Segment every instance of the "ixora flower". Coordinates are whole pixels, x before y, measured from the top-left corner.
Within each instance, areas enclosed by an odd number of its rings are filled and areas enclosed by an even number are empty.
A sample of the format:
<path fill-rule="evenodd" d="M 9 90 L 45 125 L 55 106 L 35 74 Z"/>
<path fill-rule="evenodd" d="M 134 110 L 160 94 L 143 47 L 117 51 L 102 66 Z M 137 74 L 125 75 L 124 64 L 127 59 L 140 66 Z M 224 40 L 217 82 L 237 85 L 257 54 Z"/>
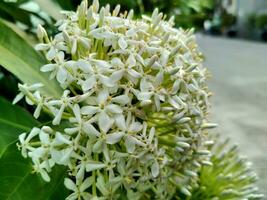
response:
<path fill-rule="evenodd" d="M 48 64 L 39 67 L 43 73 L 49 73 L 51 79 L 56 79 L 63 90 L 61 98 L 50 96 L 42 92 L 39 88 L 50 86 L 37 84 L 31 86 L 19 85 L 20 92 L 13 102 L 16 102 L 25 96 L 28 103 L 37 107 L 34 115 L 37 119 L 44 111 L 53 117 L 51 127 L 47 126 L 32 129 L 31 133 L 21 133 L 18 145 L 24 157 L 29 157 L 33 160 L 34 171 L 40 173 L 45 181 L 50 181 L 49 173 L 55 165 L 65 165 L 68 169 L 69 175 L 65 179 L 65 186 L 72 192 L 67 199 L 165 199 L 179 198 L 176 194 L 183 194 L 189 199 L 191 192 L 198 182 L 198 172 L 203 165 L 211 165 L 208 138 L 206 130 L 215 126 L 207 120 L 209 94 L 206 83 L 207 71 L 202 65 L 202 55 L 198 50 L 192 30 L 174 29 L 173 17 L 166 21 L 166 17 L 155 8 L 151 17 L 144 16 L 140 19 L 133 19 L 133 11 L 121 13 L 119 5 L 111 13 L 109 5 L 100 8 L 97 0 L 88 8 L 87 1 L 83 1 L 76 12 L 64 12 L 65 18 L 57 22 L 58 32 L 54 38 L 48 38 L 47 33 L 40 25 L 37 31 L 41 43 L 37 45 L 36 49 L 42 51 L 47 58 Z"/>

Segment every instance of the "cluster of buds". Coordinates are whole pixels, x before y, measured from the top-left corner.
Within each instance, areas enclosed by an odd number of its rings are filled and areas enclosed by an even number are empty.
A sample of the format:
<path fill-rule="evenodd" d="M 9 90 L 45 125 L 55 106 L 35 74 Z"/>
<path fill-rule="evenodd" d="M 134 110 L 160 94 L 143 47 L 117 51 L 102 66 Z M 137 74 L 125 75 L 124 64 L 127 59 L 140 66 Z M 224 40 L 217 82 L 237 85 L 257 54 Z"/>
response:
<path fill-rule="evenodd" d="M 240 200 L 256 200 L 263 199 L 263 195 L 260 193 L 258 188 L 255 184 L 258 178 L 256 174 L 252 171 L 251 167 L 251 163 L 244 157 L 239 156 L 239 151 L 236 145 L 229 144 L 229 138 L 221 142 L 219 136 L 215 135 L 216 136 L 212 136 L 214 143 L 210 145 L 209 150 L 212 152 L 211 161 L 213 165 L 211 166 L 203 166 L 199 172 L 200 176 L 197 187 L 194 188 L 190 200 L 197 200 L 201 199 L 210 200 L 227 200 L 231 199 Z"/>
<path fill-rule="evenodd" d="M 39 25 L 38 36 L 41 42 L 35 49 L 43 52 L 49 63 L 41 67 L 40 71 L 50 74 L 50 78 L 58 81 L 63 91 L 60 98 L 42 92 L 42 87 L 50 87 L 39 84 L 31 85 L 19 85 L 20 93 L 15 99 L 14 103 L 25 96 L 28 103 L 37 106 L 33 116 L 38 118 L 42 112 L 48 113 L 53 117 L 52 125 L 35 128 L 29 133 L 24 133 L 20 135 L 18 144 L 24 157 L 29 157 L 33 160 L 34 171 L 40 173 L 45 181 L 50 181 L 49 173 L 55 164 L 67 166 L 69 176 L 65 178 L 65 186 L 73 192 L 66 199 L 118 199 L 121 194 L 126 194 L 128 199 L 171 199 L 177 191 L 189 196 L 193 186 L 197 181 L 197 172 L 202 165 L 210 165 L 210 152 L 206 149 L 207 139 L 205 130 L 215 125 L 207 122 L 209 92 L 206 85 L 207 71 L 202 65 L 202 55 L 198 50 L 192 30 L 174 29 L 173 17 L 166 21 L 166 17 L 155 8 L 151 17 L 144 16 L 140 19 L 133 19 L 133 11 L 121 13 L 118 5 L 111 13 L 109 5 L 99 8 L 99 2 L 95 0 L 88 8 L 87 1 L 83 1 L 76 12 L 63 12 L 65 18 L 57 22 L 58 32 L 54 38 L 49 38 L 45 30 Z"/>

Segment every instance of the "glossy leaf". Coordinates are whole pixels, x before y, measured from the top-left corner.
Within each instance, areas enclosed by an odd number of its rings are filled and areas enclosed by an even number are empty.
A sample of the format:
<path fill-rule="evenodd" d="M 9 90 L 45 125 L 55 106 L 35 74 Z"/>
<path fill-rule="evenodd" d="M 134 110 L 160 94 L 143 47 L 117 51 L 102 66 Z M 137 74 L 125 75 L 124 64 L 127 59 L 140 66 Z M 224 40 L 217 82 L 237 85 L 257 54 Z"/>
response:
<path fill-rule="evenodd" d="M 49 95 L 52 95 L 56 97 L 61 94 L 61 89 L 55 81 L 49 80 L 48 75 L 40 72 L 40 67 L 46 63 L 42 56 L 37 53 L 32 47 L 19 36 L 9 27 L 0 21 L 0 31 L 1 29 L 0 38 L 0 65 L 1 65 L 8 70 L 18 77 L 22 82 L 30 84 L 37 83 L 41 83 L 44 85 L 43 90 L 45 92 Z"/>

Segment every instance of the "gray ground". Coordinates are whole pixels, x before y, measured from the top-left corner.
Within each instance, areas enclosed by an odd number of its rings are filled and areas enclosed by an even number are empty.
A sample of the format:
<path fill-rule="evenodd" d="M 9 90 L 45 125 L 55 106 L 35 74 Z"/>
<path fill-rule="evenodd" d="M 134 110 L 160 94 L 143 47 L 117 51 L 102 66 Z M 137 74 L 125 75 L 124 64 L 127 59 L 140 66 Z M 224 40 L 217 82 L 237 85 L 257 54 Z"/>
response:
<path fill-rule="evenodd" d="M 206 56 L 205 66 L 209 68 L 213 76 L 209 83 L 210 87 L 214 94 L 212 98 L 212 109 L 213 119 L 219 126 L 218 131 L 222 134 L 231 138 L 233 142 L 239 144 L 241 153 L 249 158 L 254 164 L 253 166 L 260 178 L 259 185 L 261 192 L 265 193 L 265 199 L 267 199 L 267 44 L 220 38 L 198 35 L 197 39 L 201 50 Z"/>

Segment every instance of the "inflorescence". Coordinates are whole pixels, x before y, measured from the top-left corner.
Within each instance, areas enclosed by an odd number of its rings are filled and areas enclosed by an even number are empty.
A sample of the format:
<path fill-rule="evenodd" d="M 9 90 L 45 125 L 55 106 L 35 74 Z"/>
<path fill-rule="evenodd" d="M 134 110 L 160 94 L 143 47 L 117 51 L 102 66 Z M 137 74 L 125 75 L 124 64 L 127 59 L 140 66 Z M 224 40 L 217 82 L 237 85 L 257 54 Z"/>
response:
<path fill-rule="evenodd" d="M 210 161 L 210 153 L 206 146 L 212 141 L 207 141 L 206 129 L 216 126 L 207 122 L 209 92 L 206 85 L 207 71 L 202 66 L 202 55 L 198 50 L 192 30 L 174 29 L 173 17 L 166 21 L 166 17 L 155 8 L 151 17 L 144 16 L 140 19 L 133 19 L 133 11 L 120 13 L 120 5 L 111 12 L 109 5 L 99 8 L 99 2 L 95 0 L 88 9 L 87 1 L 83 1 L 76 12 L 63 12 L 65 18 L 57 22 L 58 32 L 53 38 L 49 38 L 45 30 L 39 25 L 37 33 L 41 43 L 36 46 L 36 50 L 43 52 L 49 64 L 41 66 L 41 71 L 50 74 L 50 79 L 56 79 L 63 91 L 60 98 L 43 93 L 41 88 L 50 86 L 37 83 L 30 86 L 26 84 L 18 86 L 21 92 L 15 99 L 14 104 L 25 96 L 28 104 L 37 106 L 33 116 L 37 118 L 43 113 L 49 113 L 53 118 L 51 126 L 36 127 L 32 129 L 30 133 L 24 133 L 19 136 L 19 147 L 24 157 L 30 157 L 33 163 L 34 171 L 40 173 L 45 182 L 50 180 L 49 173 L 56 164 L 67 166 L 68 174 L 64 182 L 66 187 L 73 192 L 66 199 L 118 199 L 121 193 L 125 193 L 128 199 L 171 199 L 177 191 L 189 196 L 192 189 L 192 185 L 197 184 L 197 173 L 202 165 L 213 165 Z M 64 128 L 59 131 L 54 124 Z"/>

